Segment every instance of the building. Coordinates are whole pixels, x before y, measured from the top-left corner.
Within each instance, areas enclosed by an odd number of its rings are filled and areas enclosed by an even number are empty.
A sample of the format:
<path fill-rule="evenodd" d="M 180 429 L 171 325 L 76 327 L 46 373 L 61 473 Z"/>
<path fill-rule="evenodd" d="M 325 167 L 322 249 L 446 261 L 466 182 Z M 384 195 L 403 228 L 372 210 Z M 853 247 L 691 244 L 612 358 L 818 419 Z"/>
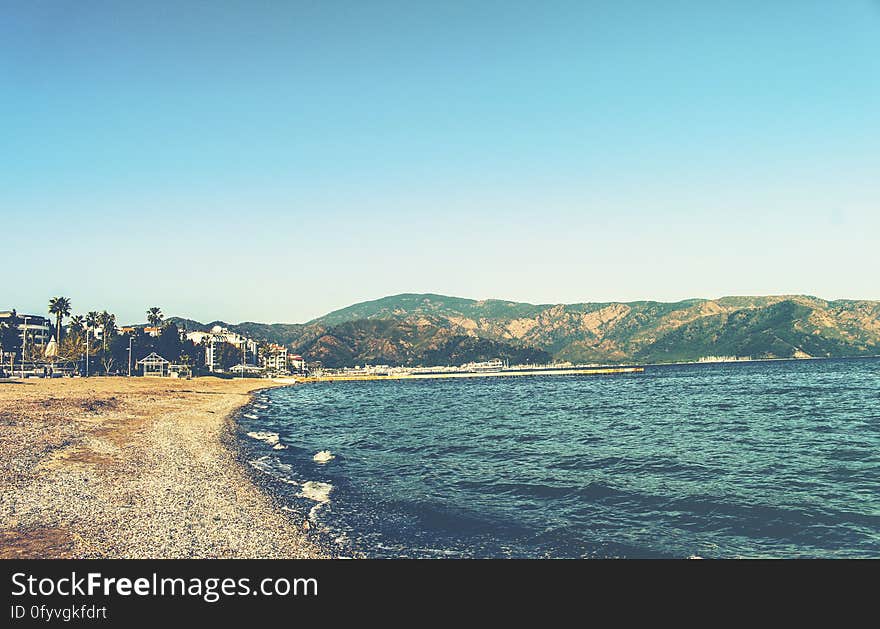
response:
<path fill-rule="evenodd" d="M 289 360 L 290 370 L 295 372 L 302 373 L 306 371 L 306 366 L 305 361 L 301 355 L 290 355 Z"/>
<path fill-rule="evenodd" d="M 257 342 L 220 326 L 214 326 L 210 332 L 196 331 L 186 333 L 186 339 L 205 348 L 205 365 L 208 370 L 214 372 L 220 372 L 224 370 L 219 363 L 218 351 L 224 342 L 236 347 L 243 352 L 246 363 L 248 354 L 254 359 L 257 354 Z"/>
<path fill-rule="evenodd" d="M 269 344 L 262 352 L 262 360 L 263 368 L 269 373 L 275 375 L 285 375 L 289 373 L 288 364 L 288 351 L 286 347 L 276 344 Z"/>
<path fill-rule="evenodd" d="M 18 313 L 14 310 L 9 311 L 0 311 L 0 324 L 7 324 L 16 327 L 19 331 L 23 349 L 36 345 L 43 346 L 47 344 L 54 334 L 54 327 L 52 321 L 48 318 L 37 315 L 25 314 Z"/>
<path fill-rule="evenodd" d="M 231 367 L 229 370 L 232 374 L 238 375 L 244 377 L 260 377 L 264 372 L 263 368 L 252 364 L 239 364 Z"/>
<path fill-rule="evenodd" d="M 153 352 L 135 364 L 141 368 L 142 376 L 149 377 L 169 377 L 171 363 L 156 353 Z"/>

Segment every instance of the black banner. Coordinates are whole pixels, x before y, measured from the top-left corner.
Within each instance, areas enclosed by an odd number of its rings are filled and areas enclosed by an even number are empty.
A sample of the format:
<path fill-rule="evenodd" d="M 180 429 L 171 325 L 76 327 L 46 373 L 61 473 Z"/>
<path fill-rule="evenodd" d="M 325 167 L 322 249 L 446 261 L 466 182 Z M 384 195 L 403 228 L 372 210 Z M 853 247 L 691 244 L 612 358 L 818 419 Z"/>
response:
<path fill-rule="evenodd" d="M 189 561 L 61 560 L 39 561 L 3 561 L 5 606 L 2 626 L 49 625 L 76 623 L 124 625 L 189 618 L 207 622 L 247 622 L 357 613 L 366 617 L 381 617 L 417 606 L 434 619 L 455 614 L 457 610 L 468 609 L 514 616 L 545 612 L 610 610 L 627 615 L 643 613 L 674 615 L 711 605 L 728 610 L 733 602 L 737 611 L 764 607 L 797 611 L 807 602 L 829 601 L 834 591 L 845 599 L 841 614 L 873 603 L 877 562 L 739 561 L 428 561 L 406 560 L 328 561 L 269 561 L 243 560 Z"/>

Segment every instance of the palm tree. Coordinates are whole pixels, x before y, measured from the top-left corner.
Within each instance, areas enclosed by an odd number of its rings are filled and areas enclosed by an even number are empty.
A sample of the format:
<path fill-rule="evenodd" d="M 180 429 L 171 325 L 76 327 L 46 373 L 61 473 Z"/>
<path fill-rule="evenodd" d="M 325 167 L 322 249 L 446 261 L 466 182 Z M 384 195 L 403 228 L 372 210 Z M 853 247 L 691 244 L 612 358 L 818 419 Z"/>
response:
<path fill-rule="evenodd" d="M 158 327 L 162 320 L 164 316 L 159 307 L 154 306 L 148 309 L 146 313 L 147 315 L 147 319 L 151 326 Z"/>
<path fill-rule="evenodd" d="M 99 322 L 99 313 L 96 311 L 91 311 L 86 314 L 85 320 L 87 328 L 90 334 L 87 334 L 87 348 L 89 345 L 89 339 L 95 335 L 94 332 Z"/>
<path fill-rule="evenodd" d="M 98 315 L 98 323 L 102 328 L 102 349 L 106 352 L 106 341 L 108 336 L 115 331 L 115 316 L 105 310 Z"/>
<path fill-rule="evenodd" d="M 60 346 L 61 325 L 63 317 L 70 315 L 71 309 L 70 299 L 66 297 L 56 297 L 51 299 L 50 299 L 48 312 L 56 316 L 57 326 L 56 343 Z"/>
<path fill-rule="evenodd" d="M 96 311 L 90 311 L 85 315 L 86 333 L 85 345 L 86 361 L 86 371 L 88 374 L 88 358 L 91 354 L 91 340 L 95 335 L 95 331 L 99 323 L 100 314 Z"/>
<path fill-rule="evenodd" d="M 105 325 L 107 329 L 105 330 L 106 334 L 111 336 L 116 334 L 116 318 L 115 314 L 104 311 L 100 314 L 103 320 L 103 325 Z"/>
<path fill-rule="evenodd" d="M 76 315 L 71 318 L 69 325 L 69 331 L 71 335 L 77 337 L 81 336 L 85 328 L 85 318 L 81 315 Z"/>

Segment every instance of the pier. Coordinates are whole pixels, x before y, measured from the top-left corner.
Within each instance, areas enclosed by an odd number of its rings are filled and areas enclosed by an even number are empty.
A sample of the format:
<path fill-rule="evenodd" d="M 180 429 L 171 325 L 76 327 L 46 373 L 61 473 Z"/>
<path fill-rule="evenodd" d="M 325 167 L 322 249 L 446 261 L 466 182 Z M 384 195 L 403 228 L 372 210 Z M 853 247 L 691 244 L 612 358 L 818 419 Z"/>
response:
<path fill-rule="evenodd" d="M 294 377 L 286 380 L 302 383 L 352 381 L 418 380 L 432 379 L 467 378 L 538 376 L 602 375 L 644 373 L 644 367 L 638 366 L 626 366 L 624 367 L 608 367 L 541 369 L 507 369 L 495 371 L 452 371 L 448 372 L 369 374 L 332 374 Z"/>

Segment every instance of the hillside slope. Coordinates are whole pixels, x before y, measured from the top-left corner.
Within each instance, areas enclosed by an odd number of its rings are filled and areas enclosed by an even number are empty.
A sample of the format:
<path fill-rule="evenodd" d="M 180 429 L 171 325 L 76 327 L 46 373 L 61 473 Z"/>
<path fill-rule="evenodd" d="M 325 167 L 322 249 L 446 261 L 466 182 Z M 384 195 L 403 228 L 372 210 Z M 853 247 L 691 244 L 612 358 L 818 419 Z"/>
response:
<path fill-rule="evenodd" d="M 707 355 L 733 355 L 765 358 L 858 356 L 880 354 L 880 301 L 829 301 L 802 295 L 725 297 L 713 300 L 693 299 L 671 303 L 648 301 L 540 305 L 498 300 L 475 300 L 431 294 L 403 294 L 348 306 L 304 324 L 221 324 L 272 342 L 284 343 L 310 360 L 318 360 L 329 366 L 380 363 L 408 365 L 427 364 L 453 364 L 499 357 L 515 362 L 545 362 L 549 360 L 568 360 L 574 362 L 664 362 L 694 360 Z"/>
<path fill-rule="evenodd" d="M 328 334 L 333 337 L 338 326 L 351 317 L 358 321 L 395 321 L 395 334 L 390 336 L 375 328 L 370 342 L 412 343 L 416 347 L 424 335 L 416 323 L 430 321 L 433 336 L 466 336 L 493 341 L 515 348 L 547 352 L 553 359 L 577 362 L 662 362 L 692 360 L 709 355 L 734 355 L 760 358 L 854 356 L 880 354 L 880 301 L 828 301 L 808 296 L 785 296 L 725 297 L 716 300 L 694 299 L 671 303 L 648 301 L 541 305 L 495 300 L 480 301 L 429 294 L 405 294 L 357 304 L 309 322 L 304 329 L 306 335 L 296 347 L 309 356 L 317 339 Z M 359 355 L 356 349 L 351 358 L 356 361 Z"/>

